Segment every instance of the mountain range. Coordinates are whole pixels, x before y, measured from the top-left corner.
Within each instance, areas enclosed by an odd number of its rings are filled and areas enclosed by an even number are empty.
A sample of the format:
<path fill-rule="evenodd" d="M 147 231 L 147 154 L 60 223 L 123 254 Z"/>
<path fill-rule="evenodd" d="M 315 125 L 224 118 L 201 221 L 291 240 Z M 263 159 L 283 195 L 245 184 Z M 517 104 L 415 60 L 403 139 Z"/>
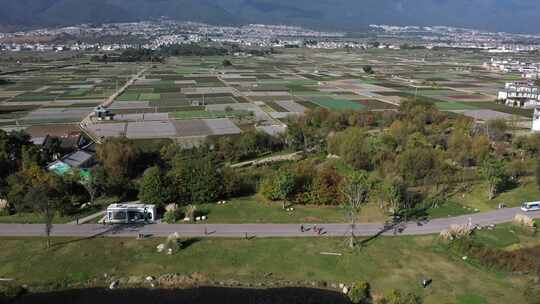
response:
<path fill-rule="evenodd" d="M 320 29 L 351 31 L 360 31 L 370 24 L 411 25 L 443 25 L 473 28 L 492 31 L 502 31 L 520 33 L 540 33 L 540 1 L 536 0 L 0 0 L 0 26 L 7 27 L 52 26 L 60 26 L 84 23 L 98 23 L 136 21 L 162 17 L 185 21 L 196 21 L 214 24 L 226 24 L 235 25 L 251 23 L 297 25 Z"/>

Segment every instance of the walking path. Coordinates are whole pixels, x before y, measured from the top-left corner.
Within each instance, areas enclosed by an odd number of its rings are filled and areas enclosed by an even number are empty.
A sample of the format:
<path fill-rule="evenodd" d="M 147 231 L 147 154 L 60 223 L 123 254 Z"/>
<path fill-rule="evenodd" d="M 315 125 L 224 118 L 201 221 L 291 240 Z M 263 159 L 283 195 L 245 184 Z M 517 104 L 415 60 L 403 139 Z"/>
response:
<path fill-rule="evenodd" d="M 304 226 L 309 229 L 305 232 L 300 232 L 300 224 L 176 224 L 172 225 L 162 224 L 112 226 L 96 224 L 73 225 L 67 224 L 53 225 L 52 236 L 77 237 L 112 236 L 121 237 L 133 237 L 143 234 L 149 236 L 166 236 L 177 231 L 181 236 L 192 237 L 249 237 L 315 237 L 324 236 L 339 237 L 350 233 L 350 224 L 317 224 L 318 227 L 323 229 L 323 234 L 319 235 L 314 232 L 308 224 Z M 355 235 L 360 236 L 389 235 L 422 235 L 439 233 L 453 224 L 469 224 L 485 226 L 510 222 L 517 213 L 524 213 L 518 208 L 509 208 L 493 211 L 442 219 L 438 219 L 422 222 L 412 222 L 400 224 L 396 226 L 386 226 L 382 223 L 356 224 L 354 231 Z M 44 236 L 44 224 L 0 224 L 0 236 L 31 237 Z M 534 218 L 540 218 L 540 212 L 531 212 L 526 214 Z"/>

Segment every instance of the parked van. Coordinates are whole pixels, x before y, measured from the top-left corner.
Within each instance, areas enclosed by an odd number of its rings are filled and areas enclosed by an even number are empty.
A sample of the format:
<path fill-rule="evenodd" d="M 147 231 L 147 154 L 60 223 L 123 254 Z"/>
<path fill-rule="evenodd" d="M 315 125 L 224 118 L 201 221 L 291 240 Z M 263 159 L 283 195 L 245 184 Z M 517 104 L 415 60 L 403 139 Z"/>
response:
<path fill-rule="evenodd" d="M 105 222 L 111 224 L 118 224 L 141 223 L 153 223 L 156 219 L 156 207 L 152 205 L 141 204 L 137 202 L 127 203 L 112 204 L 108 206 L 107 210 L 107 214 Z"/>
<path fill-rule="evenodd" d="M 521 210 L 525 212 L 532 211 L 539 211 L 540 209 L 540 202 L 525 202 L 527 203 L 523 203 L 521 207 Z"/>

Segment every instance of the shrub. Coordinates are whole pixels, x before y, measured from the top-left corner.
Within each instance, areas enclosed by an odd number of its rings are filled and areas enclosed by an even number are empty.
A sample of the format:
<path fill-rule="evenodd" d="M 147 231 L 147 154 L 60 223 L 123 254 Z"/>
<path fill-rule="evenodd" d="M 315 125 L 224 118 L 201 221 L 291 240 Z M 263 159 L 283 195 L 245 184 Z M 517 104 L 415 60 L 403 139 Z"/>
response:
<path fill-rule="evenodd" d="M 26 289 L 19 285 L 14 284 L 10 282 L 6 283 L 8 284 L 0 284 L 0 302 L 3 303 L 5 302 L 8 303 L 13 300 L 25 294 L 26 293 Z"/>
<path fill-rule="evenodd" d="M 526 215 L 520 214 L 516 214 L 513 220 L 513 224 L 518 226 L 522 228 L 535 230 L 536 228 L 536 224 L 534 220 L 530 217 Z"/>
<path fill-rule="evenodd" d="M 181 249 L 181 240 L 180 235 L 176 232 L 174 233 L 169 235 L 166 240 L 164 248 L 166 253 L 174 254 L 175 253 Z"/>
<path fill-rule="evenodd" d="M 194 220 L 196 216 L 197 208 L 195 205 L 188 205 L 186 208 L 186 217 L 187 217 L 192 221 Z"/>
<path fill-rule="evenodd" d="M 166 211 L 163 216 L 163 222 L 171 224 L 177 221 L 179 217 L 180 213 L 180 209 L 177 204 L 173 204 L 175 203 L 171 204 L 168 204 L 165 208 Z"/>
<path fill-rule="evenodd" d="M 379 303 L 384 304 L 418 304 L 422 303 L 422 299 L 420 297 L 413 293 L 409 293 L 403 294 L 401 291 L 393 289 L 380 300 Z"/>
<path fill-rule="evenodd" d="M 461 225 L 453 224 L 448 229 L 444 230 L 440 233 L 440 238 L 447 241 L 453 241 L 453 240 L 465 238 L 471 235 L 473 231 L 471 227 L 470 226 L 465 224 Z"/>
<path fill-rule="evenodd" d="M 531 280 L 525 287 L 524 292 L 525 299 L 527 300 L 527 303 L 534 304 L 540 304 L 540 278 L 536 278 L 535 280 Z"/>
<path fill-rule="evenodd" d="M 171 203 L 173 204 L 168 204 L 165 208 L 166 212 L 170 212 L 175 213 L 179 211 L 179 208 L 177 204 Z"/>
<path fill-rule="evenodd" d="M 176 212 L 166 211 L 163 216 L 163 222 L 170 224 L 172 224 L 176 222 L 177 218 L 177 214 Z"/>
<path fill-rule="evenodd" d="M 0 216 L 4 215 L 8 215 L 9 213 L 9 208 L 7 200 L 3 199 L 0 199 Z"/>
<path fill-rule="evenodd" d="M 370 290 L 370 286 L 368 282 L 362 281 L 357 281 L 357 282 L 353 284 L 350 291 L 348 296 L 352 303 L 358 304 L 363 303 L 368 303 L 371 297 Z"/>

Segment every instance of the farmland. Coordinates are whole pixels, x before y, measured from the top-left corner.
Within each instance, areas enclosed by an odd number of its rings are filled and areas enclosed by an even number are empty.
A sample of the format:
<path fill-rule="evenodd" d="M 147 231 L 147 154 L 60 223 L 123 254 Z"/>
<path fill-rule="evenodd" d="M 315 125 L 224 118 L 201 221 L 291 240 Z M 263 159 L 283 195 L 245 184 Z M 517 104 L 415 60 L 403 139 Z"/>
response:
<path fill-rule="evenodd" d="M 10 66 L 10 71 L 30 70 L 5 76 L 10 82 L 0 87 L 0 126 L 5 129 L 26 129 L 38 133 L 68 125 L 76 126 L 80 121 L 138 72 L 144 69 L 144 73 L 116 97 L 109 109 L 117 115 L 113 121 L 102 122 L 94 121 L 87 129 L 98 137 L 125 136 L 136 139 L 197 137 L 231 134 L 232 129 L 244 130 L 257 128 L 262 131 L 282 129 L 285 117 L 304 114 L 306 110 L 320 107 L 332 110 L 367 110 L 384 111 L 396 109 L 404 99 L 413 99 L 433 103 L 439 110 L 463 114 L 481 120 L 493 118 L 516 119 L 527 126 L 532 111 L 505 107 L 494 102 L 497 89 L 511 76 L 484 70 L 480 64 L 488 59 L 488 54 L 447 51 L 407 50 L 373 50 L 348 53 L 343 51 L 307 52 L 284 50 L 279 53 L 264 57 L 227 57 L 233 65 L 225 67 L 221 63 L 226 57 L 217 56 L 199 57 L 172 57 L 164 63 L 91 63 L 85 57 L 62 59 L 48 63 L 23 63 L 19 66 Z M 213 122 L 230 125 L 224 132 L 210 131 L 205 122 Z M 371 75 L 363 71 L 364 65 L 370 65 L 376 73 Z M 150 132 L 146 130 L 161 127 L 160 131 Z M 186 128 L 194 131 L 184 133 Z"/>

